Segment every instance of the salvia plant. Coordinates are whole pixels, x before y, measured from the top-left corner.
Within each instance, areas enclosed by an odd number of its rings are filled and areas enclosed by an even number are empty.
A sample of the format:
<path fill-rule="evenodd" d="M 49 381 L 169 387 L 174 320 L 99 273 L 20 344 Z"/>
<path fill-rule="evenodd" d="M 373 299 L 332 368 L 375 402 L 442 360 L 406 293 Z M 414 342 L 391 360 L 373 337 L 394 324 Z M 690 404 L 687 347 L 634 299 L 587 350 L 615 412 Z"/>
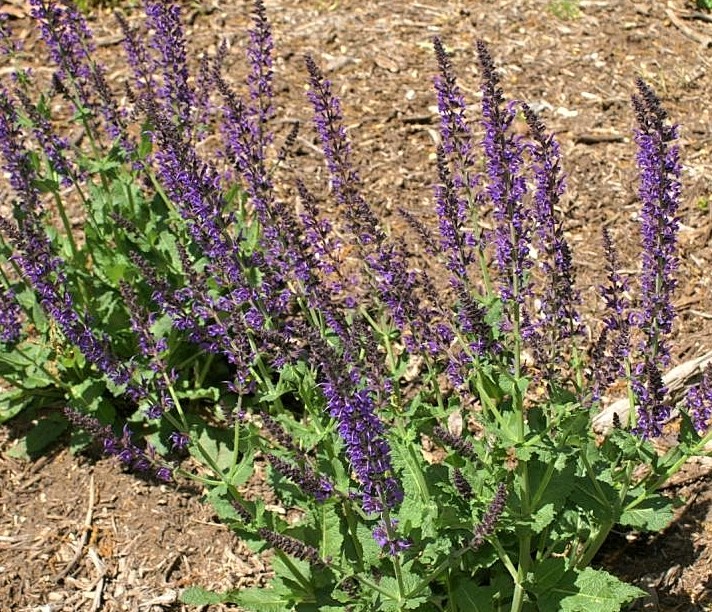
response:
<path fill-rule="evenodd" d="M 186 603 L 232 602 L 252 611 L 327 611 L 618 610 L 644 593 L 591 564 L 614 526 L 659 532 L 671 521 L 674 501 L 657 492 L 662 484 L 709 441 L 712 374 L 708 372 L 680 406 L 670 406 L 662 375 L 670 360 L 680 189 L 678 134 L 653 90 L 639 79 L 632 100 L 640 184 L 641 274 L 623 274 L 611 235 L 601 236 L 606 270 L 601 286 L 601 324 L 585 326 L 563 222 L 565 183 L 558 143 L 529 105 L 506 99 L 487 45 L 477 42 L 482 114 L 473 120 L 443 41 L 432 41 L 441 138 L 433 174 L 437 230 L 430 230 L 411 210 L 400 211 L 435 267 L 418 265 L 402 240 L 390 235 L 364 194 L 339 100 L 313 56 L 303 60 L 314 124 L 328 173 L 328 190 L 307 181 L 292 153 L 298 127 L 277 137 L 272 64 L 273 40 L 262 0 L 256 0 L 247 46 L 247 73 L 237 80 L 226 72 L 227 47 L 191 66 L 178 5 L 170 0 L 144 0 L 145 22 L 137 29 L 117 14 L 130 78 L 122 91 L 109 81 L 84 18 L 71 3 L 31 0 L 33 18 L 55 68 L 50 82 L 19 68 L 0 88 L 0 150 L 13 213 L 0 219 L 0 373 L 7 384 L 0 403 L 2 420 L 29 413 L 39 422 L 26 439 L 30 451 L 66 431 L 76 449 L 95 442 L 127 468 L 169 482 L 178 474 L 199 480 L 221 520 L 256 551 L 273 549 L 271 585 L 212 594 L 196 586 L 183 593 Z M 610 389 L 623 383 L 630 403 L 603 434 L 594 432 L 593 421 Z M 652 446 L 675 414 L 680 424 L 677 443 L 664 455 Z M 0 42 L 7 62 L 23 52 L 2 20 Z M 249 485 L 258 477 L 272 486 L 269 499 L 255 498 Z"/>

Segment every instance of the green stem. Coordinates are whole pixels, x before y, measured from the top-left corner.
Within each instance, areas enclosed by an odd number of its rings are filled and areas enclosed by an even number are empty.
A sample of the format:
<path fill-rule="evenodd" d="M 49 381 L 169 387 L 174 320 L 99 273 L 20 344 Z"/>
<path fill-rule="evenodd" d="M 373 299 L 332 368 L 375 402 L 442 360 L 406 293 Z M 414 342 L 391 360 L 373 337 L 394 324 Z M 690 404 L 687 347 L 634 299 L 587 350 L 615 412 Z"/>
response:
<path fill-rule="evenodd" d="M 398 587 L 399 601 L 404 603 L 407 599 L 400 562 L 400 554 L 398 553 L 392 556 L 392 561 L 397 581 Z M 391 524 L 390 514 L 388 508 L 386 507 L 383 512 L 383 523 L 389 541 L 394 542 L 396 539 L 396 535 Z"/>
<path fill-rule="evenodd" d="M 65 231 L 66 237 L 68 241 L 72 255 L 74 261 L 78 261 L 79 251 L 73 233 L 70 221 L 69 221 L 66 209 L 58 191 L 53 191 L 53 197 Z"/>

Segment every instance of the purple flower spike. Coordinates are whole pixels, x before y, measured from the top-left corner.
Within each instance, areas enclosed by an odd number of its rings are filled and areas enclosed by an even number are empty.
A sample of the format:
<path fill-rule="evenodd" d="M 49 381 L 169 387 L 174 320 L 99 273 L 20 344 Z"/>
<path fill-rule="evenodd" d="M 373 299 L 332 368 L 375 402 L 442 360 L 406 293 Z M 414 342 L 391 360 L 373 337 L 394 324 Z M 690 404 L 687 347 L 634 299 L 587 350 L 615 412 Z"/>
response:
<path fill-rule="evenodd" d="M 486 511 L 480 523 L 475 527 L 474 536 L 470 542 L 470 547 L 476 550 L 481 547 L 487 537 L 494 533 L 497 524 L 505 508 L 508 494 L 505 483 L 500 483 L 493 499 Z"/>
<path fill-rule="evenodd" d="M 251 67 L 251 71 L 247 79 L 253 104 L 251 108 L 251 114 L 256 117 L 256 122 L 259 127 L 260 135 L 264 134 L 264 125 L 274 114 L 272 103 L 273 94 L 272 77 L 273 79 L 272 58 L 273 42 L 270 24 L 267 18 L 263 0 L 255 0 L 253 18 L 254 26 L 250 31 L 250 42 L 248 46 L 248 55 Z"/>
<path fill-rule="evenodd" d="M 21 317 L 21 309 L 15 298 L 14 293 L 9 289 L 0 288 L 0 342 L 11 344 L 16 342 L 20 337 L 22 332 Z"/>
<path fill-rule="evenodd" d="M 180 16 L 180 6 L 171 0 L 145 0 L 145 10 L 148 25 L 153 29 L 152 46 L 159 55 L 156 70 L 162 74 L 162 83 L 159 89 L 160 97 L 166 100 L 165 110 L 171 113 L 182 127 L 192 126 L 191 112 L 195 99 L 194 92 L 188 83 L 189 73 L 187 63 L 186 43 Z"/>
<path fill-rule="evenodd" d="M 700 384 L 690 389 L 687 396 L 687 410 L 692 420 L 694 426 L 699 435 L 703 436 L 709 428 L 712 415 L 712 365 L 708 364 L 705 369 Z"/>
<path fill-rule="evenodd" d="M 641 306 L 641 321 L 639 326 L 645 336 L 641 350 L 652 357 L 656 364 L 666 366 L 669 360 L 667 337 L 671 331 L 675 313 L 672 303 L 672 296 L 677 285 L 674 275 L 678 265 L 676 251 L 679 222 L 677 215 L 679 206 L 681 186 L 680 180 L 681 170 L 678 145 L 672 144 L 679 136 L 678 126 L 667 124 L 667 114 L 655 92 L 639 77 L 636 82 L 639 93 L 631 98 L 638 124 L 635 136 L 638 147 L 637 161 L 640 172 L 639 196 L 642 202 L 641 221 L 642 251 Z"/>
<path fill-rule="evenodd" d="M 403 341 L 411 351 L 425 344 L 427 337 L 427 326 L 422 322 L 428 320 L 428 315 L 422 311 L 417 294 L 417 275 L 408 269 L 406 254 L 393 242 L 388 240 L 370 206 L 360 193 L 361 180 L 352 163 L 351 146 L 346 134 L 339 100 L 332 92 L 331 83 L 326 79 L 312 57 L 307 56 L 305 60 L 309 75 L 310 89 L 307 95 L 314 109 L 314 123 L 320 139 L 330 176 L 331 186 L 336 200 L 345 213 L 347 228 L 354 237 L 365 261 L 381 301 L 389 309 L 395 323 L 401 332 Z"/>
<path fill-rule="evenodd" d="M 625 375 L 625 364 L 630 355 L 630 303 L 627 297 L 629 289 L 627 279 L 620 274 L 620 267 L 616 250 L 607 228 L 603 228 L 603 242 L 607 276 L 607 284 L 598 287 L 605 304 L 605 311 L 603 317 L 604 327 L 592 350 L 594 381 L 594 399 L 599 399 L 603 391 L 617 378 Z"/>
<path fill-rule="evenodd" d="M 455 154 L 461 171 L 468 171 L 475 165 L 474 155 L 475 143 L 472 131 L 465 117 L 466 107 L 465 100 L 455 78 L 451 63 L 440 39 L 436 37 L 432 40 L 440 74 L 435 79 L 435 86 L 438 102 L 438 110 L 441 118 L 440 129 L 444 153 L 448 155 Z M 476 180 L 466 185 L 473 188 L 476 184 Z"/>
<path fill-rule="evenodd" d="M 662 436 L 662 428 L 670 415 L 670 408 L 664 402 L 667 389 L 664 385 L 658 365 L 651 359 L 646 359 L 645 363 L 638 365 L 633 373 L 631 385 L 636 397 L 637 411 L 637 421 L 634 432 L 646 439 Z"/>
<path fill-rule="evenodd" d="M 297 558 L 318 566 L 326 566 L 329 560 L 322 560 L 316 548 L 308 545 L 301 541 L 291 537 L 277 533 L 266 528 L 259 528 L 258 533 L 263 540 L 273 547 Z"/>
<path fill-rule="evenodd" d="M 149 445 L 144 448 L 139 447 L 132 441 L 132 433 L 129 427 L 125 425 L 121 436 L 115 435 L 110 426 L 101 424 L 95 417 L 83 414 L 71 408 L 67 407 L 64 412 L 71 423 L 75 426 L 84 430 L 101 443 L 104 451 L 107 455 L 116 457 L 131 470 L 139 472 L 152 471 L 156 478 L 165 482 L 170 481 L 172 474 L 171 468 L 158 462 L 155 449 Z"/>
<path fill-rule="evenodd" d="M 636 395 L 638 420 L 636 430 L 643 437 L 660 436 L 670 410 L 662 403 L 665 391 L 659 370 L 669 364 L 669 349 L 667 341 L 671 331 L 675 313 L 671 298 L 677 285 L 674 275 L 679 263 L 676 252 L 679 221 L 677 216 L 681 187 L 680 180 L 681 170 L 678 145 L 672 144 L 678 137 L 678 127 L 667 123 L 667 115 L 655 93 L 641 78 L 636 79 L 638 94 L 633 96 L 632 103 L 638 124 L 634 135 L 638 146 L 637 160 L 640 173 L 639 196 L 642 202 L 641 221 L 642 253 L 641 306 L 635 322 L 644 335 L 639 347 L 645 362 L 635 368 L 632 385 Z"/>
<path fill-rule="evenodd" d="M 553 135 L 547 134 L 545 126 L 529 106 L 523 103 L 522 107 L 533 142 L 531 149 L 536 185 L 534 215 L 536 223 L 536 244 L 540 253 L 541 269 L 546 285 L 540 297 L 541 303 L 536 330 L 540 340 L 534 343 L 542 362 L 552 365 L 558 358 L 562 341 L 580 333 L 582 329 L 577 308 L 581 300 L 574 286 L 571 250 L 565 238 L 562 224 L 555 214 L 565 187 L 565 182 L 561 169 L 559 146 Z"/>
<path fill-rule="evenodd" d="M 331 482 L 327 479 L 316 474 L 309 466 L 305 465 L 299 467 L 277 457 L 271 454 L 267 454 L 266 457 L 274 469 L 300 487 L 303 492 L 312 497 L 318 502 L 324 502 L 333 494 L 334 488 Z"/>
<path fill-rule="evenodd" d="M 494 206 L 494 216 L 497 223 L 495 235 L 496 258 L 500 275 L 500 293 L 504 302 L 522 303 L 526 293 L 525 274 L 531 263 L 529 257 L 530 213 L 523 204 L 526 187 L 525 178 L 522 173 L 524 145 L 521 139 L 509 131 L 515 116 L 515 106 L 511 103 L 506 105 L 492 58 L 484 42 L 477 41 L 477 52 L 482 74 L 482 110 L 485 133 L 482 145 L 484 150 L 488 178 L 487 193 Z"/>

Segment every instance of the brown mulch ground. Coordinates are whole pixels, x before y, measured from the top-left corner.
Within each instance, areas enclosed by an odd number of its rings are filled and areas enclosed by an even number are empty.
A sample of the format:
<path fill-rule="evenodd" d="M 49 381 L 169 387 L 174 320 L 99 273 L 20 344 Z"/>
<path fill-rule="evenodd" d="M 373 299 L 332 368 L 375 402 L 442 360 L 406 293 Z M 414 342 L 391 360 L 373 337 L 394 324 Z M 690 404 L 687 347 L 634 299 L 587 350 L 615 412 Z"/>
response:
<path fill-rule="evenodd" d="M 682 209 L 680 287 L 676 301 L 680 313 L 674 356 L 677 363 L 712 349 L 712 299 L 708 269 L 712 260 L 710 121 L 712 24 L 695 18 L 693 2 L 641 0 L 469 0 L 412 2 L 403 0 L 265 0 L 276 37 L 279 134 L 285 134 L 294 120 L 310 123 L 304 95 L 303 53 L 310 52 L 319 60 L 341 96 L 367 195 L 393 230 L 414 239 L 394 211 L 405 206 L 432 227 L 435 217 L 431 194 L 437 126 L 432 80 L 435 67 L 430 41 L 437 33 L 446 43 L 470 104 L 478 101 L 474 39 L 488 41 L 509 97 L 529 101 L 559 137 L 569 179 L 566 225 L 575 256 L 579 285 L 590 310 L 596 308 L 596 287 L 601 280 L 600 228 L 608 225 L 632 271 L 638 260 L 634 156 L 629 101 L 635 75 L 641 75 L 658 90 L 673 120 L 681 122 L 685 186 Z M 176 594 L 188 584 L 224 589 L 262 581 L 269 567 L 229 534 L 198 501 L 200 492 L 186 484 L 158 486 L 121 473 L 111 462 L 77 459 L 61 448 L 31 464 L 8 457 L 18 432 L 7 426 L 0 437 L 0 610 L 181 610 Z M 664 533 L 653 536 L 614 535 L 599 559 L 612 572 L 651 590 L 648 610 L 712 610 L 712 533 L 709 528 L 712 483 L 700 466 L 694 466 L 669 489 L 687 501 L 676 520 Z M 186 2 L 191 49 L 213 53 L 223 36 L 232 44 L 228 64 L 237 81 L 244 73 L 242 54 L 251 3 L 240 0 L 206 0 L 200 5 Z M 126 78 L 113 20 L 108 12 L 95 11 L 91 24 L 101 42 L 99 52 L 115 82 Z M 324 164 L 315 149 L 313 134 L 306 126 L 299 141 L 295 170 L 315 184 L 324 177 Z M 8 0 L 14 27 L 27 33 L 25 61 L 42 70 L 24 0 Z M 565 5 L 578 6 L 578 16 L 566 20 L 550 10 Z M 129 18 L 138 18 L 138 11 L 127 9 Z"/>

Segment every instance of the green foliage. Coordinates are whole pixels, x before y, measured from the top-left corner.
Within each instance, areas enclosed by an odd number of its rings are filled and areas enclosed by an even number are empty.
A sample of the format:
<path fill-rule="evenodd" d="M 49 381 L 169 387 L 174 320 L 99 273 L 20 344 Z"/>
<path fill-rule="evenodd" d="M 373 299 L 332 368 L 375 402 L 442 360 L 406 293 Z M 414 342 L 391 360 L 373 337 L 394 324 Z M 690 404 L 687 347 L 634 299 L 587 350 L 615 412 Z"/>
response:
<path fill-rule="evenodd" d="M 712 0 L 696 0 L 696 2 L 697 8 L 707 10 L 712 10 Z"/>

